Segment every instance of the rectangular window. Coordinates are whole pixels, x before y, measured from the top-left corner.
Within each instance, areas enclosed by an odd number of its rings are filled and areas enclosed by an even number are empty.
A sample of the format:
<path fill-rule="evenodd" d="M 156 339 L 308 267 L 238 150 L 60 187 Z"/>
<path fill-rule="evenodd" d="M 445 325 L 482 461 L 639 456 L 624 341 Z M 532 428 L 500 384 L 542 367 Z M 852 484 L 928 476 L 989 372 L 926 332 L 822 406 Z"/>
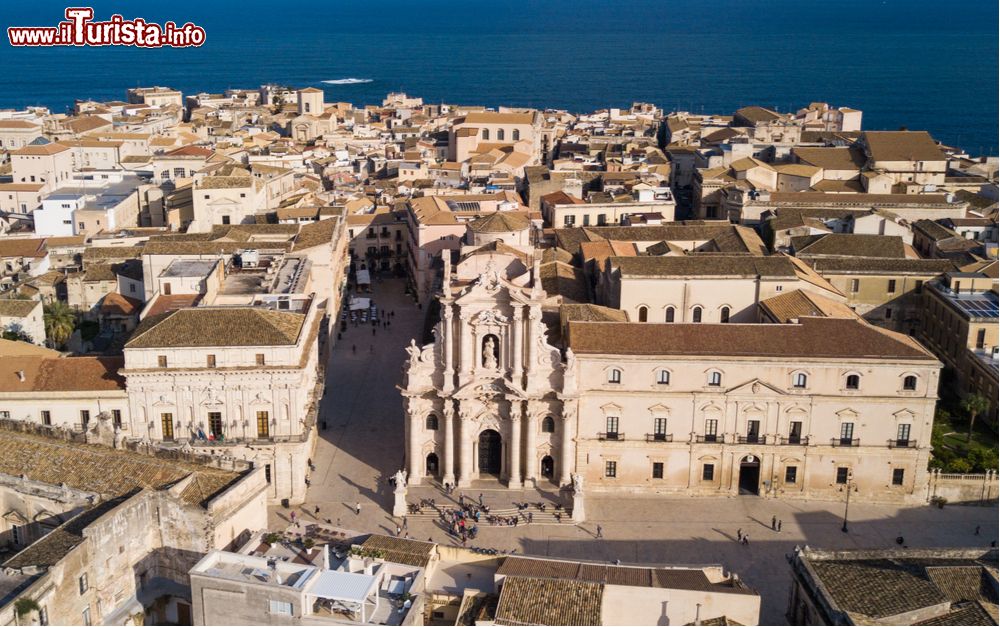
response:
<path fill-rule="evenodd" d="M 903 485 L 905 470 L 901 468 L 897 468 L 892 470 L 892 484 L 899 486 Z"/>
<path fill-rule="evenodd" d="M 888 280 L 888 285 L 887 292 L 891 294 L 896 292 L 896 281 L 895 279 L 892 279 Z"/>
<path fill-rule="evenodd" d="M 850 285 L 850 291 L 853 293 L 857 293 L 859 290 L 859 280 L 857 279 L 852 279 Z"/>
<path fill-rule="evenodd" d="M 924 281 L 922 280 L 916 280 L 914 286 L 914 290 L 916 294 L 920 294 L 922 293 L 923 285 Z"/>
<path fill-rule="evenodd" d="M 81 423 L 86 429 L 90 420 L 90 410 L 80 410 L 80 417 Z"/>
<path fill-rule="evenodd" d="M 787 466 L 785 470 L 785 484 L 795 484 L 797 480 L 797 466 Z"/>
<path fill-rule="evenodd" d="M 271 482 L 271 465 L 269 464 L 265 464 L 265 478 L 266 482 L 270 484 Z"/>
<path fill-rule="evenodd" d="M 616 478 L 617 474 L 617 461 L 607 461 L 605 469 L 605 477 L 610 478 Z"/>
<path fill-rule="evenodd" d="M 162 368 L 166 368 L 168 363 L 167 358 L 167 356 L 163 355 L 161 355 L 157 357 L 158 363 L 158 367 Z"/>
<path fill-rule="evenodd" d="M 659 417 L 654 419 L 654 435 L 659 436 L 663 436 L 666 434 L 667 424 L 667 419 L 665 418 Z"/>
<path fill-rule="evenodd" d="M 886 308 L 884 313 L 885 317 L 886 320 L 890 320 L 892 317 L 892 309 L 890 308 Z"/>
<path fill-rule="evenodd" d="M 836 470 L 836 484 L 845 484 L 848 482 L 849 474 L 849 468 L 845 467 L 838 467 Z"/>
<path fill-rule="evenodd" d="M 619 424 L 619 418 L 612 416 L 608 416 L 606 420 L 607 431 L 607 435 L 609 439 L 616 438 L 618 434 Z"/>
<path fill-rule="evenodd" d="M 292 604 L 288 602 L 269 600 L 269 610 L 271 614 L 292 615 Z"/>
<path fill-rule="evenodd" d="M 590 215 L 586 213 L 583 217 L 583 226 L 590 226 Z"/>
<path fill-rule="evenodd" d="M 897 445 L 905 447 L 909 445 L 911 426 L 909 423 L 898 424 L 897 431 Z"/>
<path fill-rule="evenodd" d="M 710 481 L 714 480 L 714 464 L 703 464 L 702 481 Z"/>
<path fill-rule="evenodd" d="M 747 443 L 757 443 L 759 437 L 760 420 L 748 420 L 747 425 Z"/>
<path fill-rule="evenodd" d="M 263 354 L 256 354 L 256 365 L 261 366 L 265 365 L 265 355 Z"/>
<path fill-rule="evenodd" d="M 89 607 L 82 610 L 82 623 L 85 627 L 89 627 L 92 625 L 90 613 L 90 609 Z"/>
<path fill-rule="evenodd" d="M 705 442 L 715 442 L 717 439 L 717 429 L 718 419 L 706 419 L 705 424 Z"/>
<path fill-rule="evenodd" d="M 264 439 L 269 437 L 269 412 L 265 411 L 259 411 L 256 413 L 257 421 L 257 426 L 258 438 Z"/>
<path fill-rule="evenodd" d="M 89 584 L 88 577 L 87 573 L 84 573 L 79 576 L 78 580 L 79 592 L 81 595 L 86 593 L 89 588 Z"/>
<path fill-rule="evenodd" d="M 802 426 L 802 421 L 791 421 L 789 424 L 789 444 L 799 444 L 801 440 Z"/>
<path fill-rule="evenodd" d="M 174 437 L 174 426 L 172 413 L 161 413 L 161 420 L 162 436 L 165 441 L 173 441 Z"/>
<path fill-rule="evenodd" d="M 848 445 L 853 441 L 853 436 L 854 422 L 845 422 L 841 424 L 840 435 L 841 442 Z"/>
<path fill-rule="evenodd" d="M 575 221 L 575 216 L 573 215 L 568 215 L 564 216 L 564 226 L 571 227 L 574 225 Z"/>
<path fill-rule="evenodd" d="M 652 465 L 652 478 L 657 479 L 663 479 L 663 462 L 654 462 Z"/>
<path fill-rule="evenodd" d="M 44 410 L 40 411 L 42 424 L 46 426 L 51 426 L 52 422 L 51 421 L 51 414 L 49 410 Z"/>
<path fill-rule="evenodd" d="M 120 429 L 122 426 L 122 417 L 121 410 L 117 409 L 111 410 L 113 426 Z"/>
<path fill-rule="evenodd" d="M 43 606 L 39 610 L 39 625 L 45 626 L 49 625 L 49 619 L 47 609 L 47 607 Z"/>
<path fill-rule="evenodd" d="M 221 438 L 223 433 L 223 424 L 221 412 L 209 412 L 208 417 L 209 435 L 216 439 Z"/>
<path fill-rule="evenodd" d="M 216 366 L 216 357 L 214 354 L 211 354 L 207 355 L 207 367 L 210 368 L 215 368 Z"/>
<path fill-rule="evenodd" d="M 982 328 L 977 331 L 976 340 L 976 345 L 975 345 L 977 349 L 983 349 L 985 345 L 986 328 Z"/>

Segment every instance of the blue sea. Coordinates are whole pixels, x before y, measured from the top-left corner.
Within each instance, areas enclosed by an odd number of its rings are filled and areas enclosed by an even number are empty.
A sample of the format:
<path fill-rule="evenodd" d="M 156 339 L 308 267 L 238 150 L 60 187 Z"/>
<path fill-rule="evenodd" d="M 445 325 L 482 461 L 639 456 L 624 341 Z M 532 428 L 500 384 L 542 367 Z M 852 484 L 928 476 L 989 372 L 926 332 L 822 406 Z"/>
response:
<path fill-rule="evenodd" d="M 863 109 L 866 129 L 927 129 L 938 139 L 978 154 L 998 151 L 998 3 L 994 0 L 947 2 L 936 0 L 842 0 L 834 3 L 806 0 L 382 0 L 375 2 L 331 0 L 159 0 L 136 2 L 98 0 L 79 4 L 94 6 L 98 20 L 120 11 L 126 18 L 196 23 L 207 29 L 206 45 L 196 49 L 71 48 L 26 49 L 0 44 L 0 107 L 43 105 L 62 112 L 77 98 L 124 99 L 126 87 L 157 84 L 192 92 L 256 87 L 265 82 L 324 88 L 328 101 L 377 104 L 388 91 L 403 90 L 431 102 L 566 108 L 578 112 L 648 100 L 668 109 L 728 113 L 743 105 L 758 104 L 789 112 L 816 100 Z M 2 26 L 55 25 L 66 5 L 45 0 L 3 0 Z M 321 82 L 348 78 L 370 79 L 367 83 L 337 86 Z"/>

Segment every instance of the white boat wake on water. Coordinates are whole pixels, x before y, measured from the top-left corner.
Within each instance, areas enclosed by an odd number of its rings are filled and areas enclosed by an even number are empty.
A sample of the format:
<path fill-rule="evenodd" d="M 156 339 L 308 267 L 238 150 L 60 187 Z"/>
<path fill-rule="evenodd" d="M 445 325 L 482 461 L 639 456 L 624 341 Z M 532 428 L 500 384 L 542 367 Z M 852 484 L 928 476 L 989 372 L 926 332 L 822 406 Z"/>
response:
<path fill-rule="evenodd" d="M 343 85 L 358 84 L 369 83 L 373 82 L 373 79 L 349 78 L 342 78 L 344 79 L 327 80 L 321 81 L 322 83 L 336 85 Z"/>

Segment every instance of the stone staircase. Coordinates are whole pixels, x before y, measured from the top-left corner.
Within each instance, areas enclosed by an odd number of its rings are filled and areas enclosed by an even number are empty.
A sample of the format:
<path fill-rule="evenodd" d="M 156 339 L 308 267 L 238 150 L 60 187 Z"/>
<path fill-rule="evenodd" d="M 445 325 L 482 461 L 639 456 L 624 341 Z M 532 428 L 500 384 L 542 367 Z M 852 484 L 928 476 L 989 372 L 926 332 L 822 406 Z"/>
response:
<path fill-rule="evenodd" d="M 547 505 L 544 512 L 532 504 L 526 510 L 519 510 L 515 507 L 490 509 L 489 515 L 481 514 L 478 525 L 481 530 L 487 528 L 514 528 L 514 525 L 498 524 L 491 524 L 488 519 L 492 516 L 508 519 L 515 516 L 519 517 L 518 526 L 529 525 L 572 525 L 573 523 L 570 510 L 557 510 Z M 449 507 L 438 504 L 436 508 L 428 505 L 421 507 L 418 512 L 406 514 L 409 521 L 432 521 L 442 519 L 442 513 L 448 511 Z M 531 523 L 527 522 L 529 512 L 531 516 Z"/>

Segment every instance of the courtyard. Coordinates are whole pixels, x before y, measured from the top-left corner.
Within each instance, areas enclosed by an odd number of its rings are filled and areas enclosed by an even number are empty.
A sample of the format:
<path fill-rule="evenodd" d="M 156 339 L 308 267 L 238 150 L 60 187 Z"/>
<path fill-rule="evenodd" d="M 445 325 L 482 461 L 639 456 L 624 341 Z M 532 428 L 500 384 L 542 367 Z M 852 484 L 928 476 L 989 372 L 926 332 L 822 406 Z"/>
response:
<path fill-rule="evenodd" d="M 842 532 L 844 502 L 779 501 L 749 496 L 725 498 L 693 498 L 587 494 L 587 522 L 577 525 L 565 518 L 558 523 L 552 515 L 556 504 L 569 505 L 554 487 L 540 490 L 509 490 L 496 482 L 477 482 L 464 496 L 487 503 L 493 512 L 513 511 L 514 503 L 546 503 L 545 515 L 533 504 L 536 522 L 515 527 L 479 524 L 479 536 L 469 545 L 536 555 L 628 563 L 687 564 L 718 563 L 735 572 L 762 594 L 761 624 L 782 624 L 790 579 L 786 558 L 798 544 L 830 549 L 897 547 L 897 538 L 910 547 L 988 546 L 998 535 L 997 506 L 902 507 L 851 501 L 847 532 Z M 407 343 L 423 334 L 425 309 L 417 309 L 398 278 L 374 283 L 372 296 L 380 310 L 396 313 L 372 334 L 372 324 L 351 325 L 332 349 L 327 374 L 328 388 L 320 408 L 321 429 L 306 503 L 295 509 L 297 518 L 306 523 L 318 520 L 353 531 L 395 534 L 402 520 L 391 517 L 393 494 L 387 479 L 404 464 L 403 409 L 398 391 Z M 414 539 L 458 544 L 428 507 L 421 514 L 407 516 L 405 533 Z M 443 509 L 458 503 L 459 491 L 447 496 L 433 484 L 409 488 L 409 503 L 432 499 Z M 291 511 L 275 506 L 270 515 L 271 529 L 288 527 Z M 737 542 L 737 531 L 750 535 L 747 546 Z M 782 522 L 781 532 L 771 530 L 772 516 Z"/>

